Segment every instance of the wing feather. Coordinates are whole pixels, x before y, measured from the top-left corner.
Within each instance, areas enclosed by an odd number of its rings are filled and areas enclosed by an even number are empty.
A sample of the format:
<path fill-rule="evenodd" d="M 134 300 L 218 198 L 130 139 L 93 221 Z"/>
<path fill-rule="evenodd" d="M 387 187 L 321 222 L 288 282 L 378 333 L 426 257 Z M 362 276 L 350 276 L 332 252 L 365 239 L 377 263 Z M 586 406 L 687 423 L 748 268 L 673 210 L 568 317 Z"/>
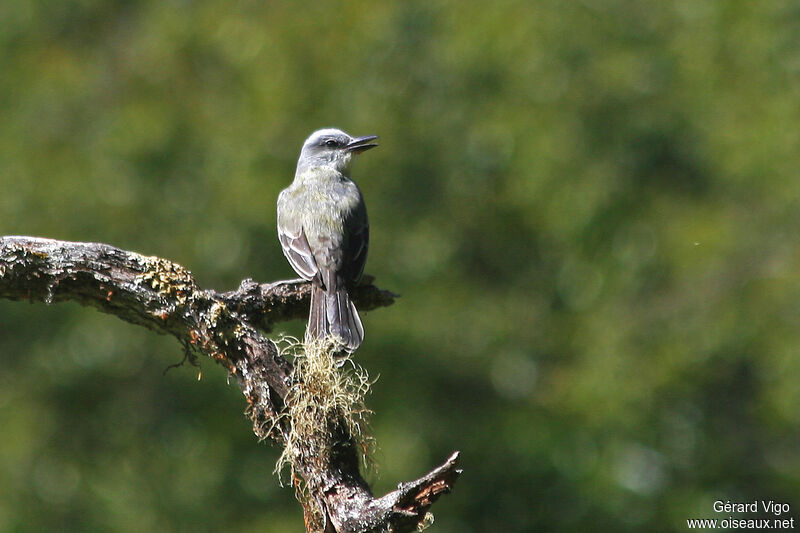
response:
<path fill-rule="evenodd" d="M 309 280 L 313 279 L 319 271 L 311 249 L 303 229 L 301 228 L 299 233 L 294 235 L 282 228 L 278 228 L 278 235 L 281 244 L 283 252 L 293 269 L 302 277 Z"/>

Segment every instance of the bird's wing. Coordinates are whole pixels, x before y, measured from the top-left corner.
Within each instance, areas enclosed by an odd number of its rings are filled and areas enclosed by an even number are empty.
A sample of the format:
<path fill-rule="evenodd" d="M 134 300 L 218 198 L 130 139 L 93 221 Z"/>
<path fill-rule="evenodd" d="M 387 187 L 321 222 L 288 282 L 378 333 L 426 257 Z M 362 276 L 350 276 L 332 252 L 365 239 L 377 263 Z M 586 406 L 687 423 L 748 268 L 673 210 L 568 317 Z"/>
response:
<path fill-rule="evenodd" d="M 363 223 L 354 228 L 350 236 L 350 278 L 354 283 L 359 281 L 363 273 L 367 257 L 369 238 L 369 224 L 364 220 Z"/>
<path fill-rule="evenodd" d="M 369 241 L 369 226 L 367 212 L 362 200 L 344 221 L 347 229 L 347 237 L 344 244 L 346 260 L 341 273 L 348 283 L 357 283 L 360 279 L 363 273 L 367 257 Z"/>
<path fill-rule="evenodd" d="M 302 226 L 296 234 L 283 227 L 278 227 L 278 235 L 282 248 L 283 252 L 293 269 L 302 277 L 309 280 L 313 279 L 317 275 L 319 270 Z"/>

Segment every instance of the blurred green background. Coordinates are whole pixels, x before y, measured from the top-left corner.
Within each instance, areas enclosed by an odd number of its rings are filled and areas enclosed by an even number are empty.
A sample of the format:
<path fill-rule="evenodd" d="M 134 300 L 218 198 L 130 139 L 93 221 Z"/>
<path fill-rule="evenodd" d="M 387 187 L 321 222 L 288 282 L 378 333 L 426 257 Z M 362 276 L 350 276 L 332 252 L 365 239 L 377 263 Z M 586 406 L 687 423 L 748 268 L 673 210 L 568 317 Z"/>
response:
<path fill-rule="evenodd" d="M 354 173 L 369 207 L 373 235 L 367 269 L 381 287 L 403 294 L 394 306 L 365 314 L 366 340 L 356 357 L 378 380 L 370 397 L 379 469 L 368 476 L 379 494 L 422 474 L 460 448 L 465 472 L 454 492 L 434 506 L 436 532 L 621 531 L 684 531 L 687 518 L 715 518 L 712 501 L 777 500 L 800 509 L 800 9 L 793 1 L 543 1 L 227 2 L 220 0 L 5 0 L 0 3 L 0 233 L 103 242 L 176 261 L 191 270 L 203 287 L 230 290 L 247 276 L 264 282 L 295 277 L 280 251 L 275 232 L 275 199 L 291 179 L 302 140 L 317 127 L 337 126 L 353 134 L 380 134 L 381 147 L 358 160 Z M 240 393 L 212 361 L 202 360 L 202 381 L 191 366 L 162 373 L 183 356 L 176 341 L 69 303 L 52 307 L 0 300 L 0 532 L 301 532 L 301 509 L 271 472 L 280 450 L 255 441 Z M 278 327 L 299 334 L 301 323 Z"/>

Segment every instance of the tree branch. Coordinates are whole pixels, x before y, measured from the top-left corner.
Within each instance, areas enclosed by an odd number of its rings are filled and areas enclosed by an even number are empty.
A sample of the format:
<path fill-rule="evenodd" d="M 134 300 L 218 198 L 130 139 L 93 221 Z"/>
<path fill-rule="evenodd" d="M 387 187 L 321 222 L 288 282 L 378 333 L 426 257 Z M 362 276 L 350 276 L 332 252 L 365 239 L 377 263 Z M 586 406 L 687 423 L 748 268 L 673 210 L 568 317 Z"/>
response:
<path fill-rule="evenodd" d="M 255 434 L 261 439 L 268 438 L 281 445 L 285 444 L 291 424 L 284 408 L 292 383 L 292 365 L 259 330 L 270 331 L 274 323 L 306 316 L 310 289 L 307 282 L 296 280 L 262 284 L 247 279 L 235 291 L 221 292 L 200 289 L 189 271 L 177 264 L 162 258 L 145 256 L 99 243 L 79 243 L 29 237 L 0 237 L 0 298 L 54 303 L 69 300 L 93 307 L 127 321 L 176 338 L 185 346 L 210 356 L 234 375 L 246 399 Z M 329 427 L 341 428 L 330 461 L 322 462 L 302 458 L 296 466 L 310 493 L 310 501 L 319 505 L 323 522 L 322 526 L 306 521 L 309 532 L 320 526 L 327 533 L 362 533 L 370 531 L 410 532 L 425 520 L 428 509 L 440 495 L 449 491 L 460 473 L 457 468 L 458 454 L 454 454 L 441 466 L 414 482 L 400 484 L 396 490 L 376 500 L 359 472 L 353 437 L 341 429 L 346 425 L 334 419 Z M 370 279 L 354 291 L 352 295 L 360 310 L 368 310 L 392 304 L 396 295 L 375 287 Z"/>
<path fill-rule="evenodd" d="M 272 325 L 279 322 L 297 319 L 305 319 L 308 315 L 310 299 L 310 283 L 302 279 L 282 281 L 266 284 L 259 284 L 249 278 L 242 281 L 238 290 L 214 294 L 244 319 L 268 332 L 272 330 Z M 367 311 L 392 304 L 397 295 L 387 290 L 380 289 L 373 285 L 374 278 L 365 274 L 359 286 L 354 289 L 351 295 L 361 311 Z"/>

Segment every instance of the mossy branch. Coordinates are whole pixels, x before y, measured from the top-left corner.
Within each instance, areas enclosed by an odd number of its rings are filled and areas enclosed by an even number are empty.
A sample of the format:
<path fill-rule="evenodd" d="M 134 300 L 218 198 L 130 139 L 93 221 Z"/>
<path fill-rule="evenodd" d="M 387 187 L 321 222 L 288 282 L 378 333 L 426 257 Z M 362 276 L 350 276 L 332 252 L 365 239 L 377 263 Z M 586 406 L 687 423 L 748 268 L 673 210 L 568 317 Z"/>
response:
<path fill-rule="evenodd" d="M 309 286 L 302 279 L 264 284 L 245 279 L 236 291 L 224 292 L 200 289 L 188 269 L 163 258 L 145 256 L 101 243 L 80 243 L 30 237 L 0 237 L 0 298 L 51 303 L 70 301 L 93 307 L 127 321 L 176 338 L 189 350 L 210 356 L 234 375 L 245 397 L 256 436 L 284 445 L 293 439 L 291 411 L 285 407 L 296 389 L 292 363 L 282 356 L 274 343 L 262 334 L 276 323 L 304 316 L 308 308 Z M 307 520 L 307 530 L 329 533 L 362 533 L 370 531 L 410 532 L 427 520 L 429 506 L 442 494 L 449 491 L 461 471 L 457 469 L 457 452 L 442 465 L 417 481 L 400 484 L 396 491 L 376 499 L 359 473 L 358 436 L 352 433 L 352 422 L 337 409 L 330 409 L 328 427 L 336 429 L 333 440 L 324 444 L 331 449 L 324 462 L 300 453 L 291 467 L 303 479 L 309 494 L 305 517 L 316 516 L 321 520 Z M 370 279 L 354 291 L 353 298 L 361 311 L 391 305 L 396 295 L 375 287 Z"/>

